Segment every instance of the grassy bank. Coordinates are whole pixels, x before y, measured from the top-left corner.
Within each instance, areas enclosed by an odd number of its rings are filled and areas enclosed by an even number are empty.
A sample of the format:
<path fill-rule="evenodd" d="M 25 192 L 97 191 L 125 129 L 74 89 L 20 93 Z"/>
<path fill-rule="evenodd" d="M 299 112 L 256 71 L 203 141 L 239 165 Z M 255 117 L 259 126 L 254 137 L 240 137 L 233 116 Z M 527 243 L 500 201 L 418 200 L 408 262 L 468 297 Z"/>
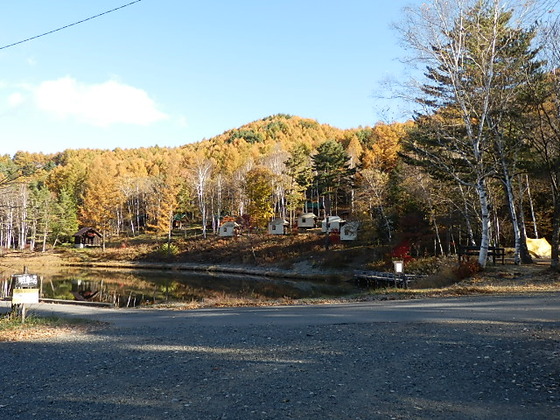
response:
<path fill-rule="evenodd" d="M 45 275 L 54 274 L 67 265 L 74 265 L 118 267 L 125 270 L 143 267 L 177 269 L 186 264 L 236 271 L 246 268 L 255 272 L 273 270 L 277 276 L 298 274 L 317 277 L 339 273 L 341 278 L 352 278 L 353 270 L 393 271 L 389 249 L 358 242 L 333 244 L 328 250 L 324 249 L 321 234 L 310 232 L 304 234 L 282 236 L 266 235 L 251 235 L 234 238 L 200 237 L 188 237 L 174 238 L 173 247 L 167 248 L 147 237 L 139 237 L 111 242 L 104 252 L 100 248 L 78 249 L 71 246 L 58 248 L 45 253 L 25 251 L 4 252 L 0 257 L 0 274 L 5 277 L 22 272 L 25 266 L 31 272 L 39 272 Z M 405 264 L 405 272 L 423 275 L 408 290 L 390 289 L 365 290 L 359 295 L 337 299 L 304 299 L 297 302 L 289 298 L 273 300 L 252 296 L 233 297 L 229 295 L 217 293 L 213 297 L 177 305 L 168 305 L 185 309 L 193 309 L 202 307 L 300 304 L 353 300 L 395 299 L 499 293 L 522 293 L 560 290 L 559 273 L 551 271 L 544 261 L 538 264 L 518 266 L 510 263 L 493 265 L 489 264 L 484 271 L 477 272 L 475 261 L 459 265 L 455 257 L 443 258 L 430 257 L 413 260 Z"/>
<path fill-rule="evenodd" d="M 27 316 L 23 324 L 21 317 L 10 314 L 7 314 L 0 317 L 0 342 L 5 342 L 39 340 L 47 340 L 53 337 L 68 334 L 83 333 L 101 327 L 101 324 L 83 321 L 78 319 L 74 320 L 64 319 L 56 317 L 41 317 L 33 315 Z"/>

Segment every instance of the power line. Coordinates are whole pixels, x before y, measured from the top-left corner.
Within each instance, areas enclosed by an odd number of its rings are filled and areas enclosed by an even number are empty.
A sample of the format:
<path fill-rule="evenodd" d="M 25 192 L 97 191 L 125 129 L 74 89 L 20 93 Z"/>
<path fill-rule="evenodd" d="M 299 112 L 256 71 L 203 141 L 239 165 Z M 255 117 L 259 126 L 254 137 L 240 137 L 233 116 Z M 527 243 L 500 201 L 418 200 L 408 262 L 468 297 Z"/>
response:
<path fill-rule="evenodd" d="M 87 18 L 64 26 L 29 38 L 13 43 L 0 47 L 0 51 L 1 50 L 15 46 L 51 34 L 68 28 L 88 21 L 102 16 L 111 13 L 140 2 L 141 0 L 136 0 L 131 2 L 110 10 L 104 12 Z"/>

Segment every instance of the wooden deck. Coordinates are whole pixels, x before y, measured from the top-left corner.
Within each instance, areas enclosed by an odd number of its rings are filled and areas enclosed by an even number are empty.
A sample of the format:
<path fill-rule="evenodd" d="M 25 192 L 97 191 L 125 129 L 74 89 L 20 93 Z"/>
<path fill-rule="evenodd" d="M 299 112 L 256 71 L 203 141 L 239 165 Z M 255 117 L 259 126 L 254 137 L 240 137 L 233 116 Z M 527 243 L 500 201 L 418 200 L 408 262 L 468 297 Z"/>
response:
<path fill-rule="evenodd" d="M 406 289 L 411 282 L 415 281 L 419 277 L 416 275 L 403 273 L 399 274 L 390 272 L 364 271 L 354 271 L 354 280 L 356 284 L 367 287 L 400 287 Z"/>

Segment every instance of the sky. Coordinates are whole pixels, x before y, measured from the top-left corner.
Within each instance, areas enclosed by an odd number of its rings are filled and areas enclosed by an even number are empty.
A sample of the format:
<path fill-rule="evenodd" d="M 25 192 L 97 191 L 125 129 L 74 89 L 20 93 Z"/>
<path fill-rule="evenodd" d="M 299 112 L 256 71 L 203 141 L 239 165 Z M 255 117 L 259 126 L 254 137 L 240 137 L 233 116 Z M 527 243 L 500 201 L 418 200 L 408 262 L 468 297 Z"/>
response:
<path fill-rule="evenodd" d="M 19 0 L 0 3 L 0 155 L 12 155 L 18 151 L 52 153 L 81 148 L 124 149 L 155 146 L 174 147 L 210 138 L 230 129 L 279 113 L 295 115 L 344 129 L 406 119 L 406 111 L 401 104 L 383 99 L 385 82 L 403 77 L 406 69 L 399 59 L 404 56 L 392 24 L 399 21 L 403 7 L 420 0 L 205 0 L 143 0 L 99 17 L 11 47 L 3 47 L 91 17 L 127 4 L 133 0 Z"/>

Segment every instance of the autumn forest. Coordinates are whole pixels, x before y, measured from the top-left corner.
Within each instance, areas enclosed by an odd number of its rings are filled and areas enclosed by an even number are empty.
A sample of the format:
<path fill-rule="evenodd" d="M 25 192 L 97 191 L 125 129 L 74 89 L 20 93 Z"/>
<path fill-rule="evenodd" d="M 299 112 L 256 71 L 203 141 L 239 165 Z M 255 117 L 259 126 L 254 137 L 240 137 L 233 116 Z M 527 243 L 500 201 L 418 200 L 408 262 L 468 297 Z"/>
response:
<path fill-rule="evenodd" d="M 215 235 L 223 221 L 235 220 L 244 232 L 265 234 L 268 221 L 282 217 L 293 227 L 299 214 L 313 212 L 319 220 L 332 215 L 359 222 L 359 242 L 375 245 L 396 247 L 405 244 L 414 256 L 456 254 L 459 244 L 481 246 L 480 265 L 484 266 L 489 245 L 513 248 L 515 263 L 531 262 L 525 238 L 547 238 L 552 245 L 552 265 L 557 268 L 560 224 L 560 49 L 557 23 L 540 27 L 519 24 L 512 13 L 493 6 L 497 2 L 477 2 L 473 8 L 427 16 L 423 10 L 410 11 L 410 26 L 401 27 L 401 35 L 424 68 L 425 78 L 410 100 L 417 103 L 416 113 L 406 122 L 382 123 L 345 130 L 290 114 L 273 115 L 230 130 L 218 136 L 175 148 L 158 147 L 121 150 L 78 149 L 49 155 L 24 152 L 0 157 L 0 248 L 45 250 L 73 241 L 72 235 L 81 227 L 90 226 L 101 232 L 105 241 L 147 234 L 162 243 L 172 243 L 174 230 L 195 229 L 200 238 Z M 435 35 L 427 29 L 436 17 L 446 29 Z"/>

